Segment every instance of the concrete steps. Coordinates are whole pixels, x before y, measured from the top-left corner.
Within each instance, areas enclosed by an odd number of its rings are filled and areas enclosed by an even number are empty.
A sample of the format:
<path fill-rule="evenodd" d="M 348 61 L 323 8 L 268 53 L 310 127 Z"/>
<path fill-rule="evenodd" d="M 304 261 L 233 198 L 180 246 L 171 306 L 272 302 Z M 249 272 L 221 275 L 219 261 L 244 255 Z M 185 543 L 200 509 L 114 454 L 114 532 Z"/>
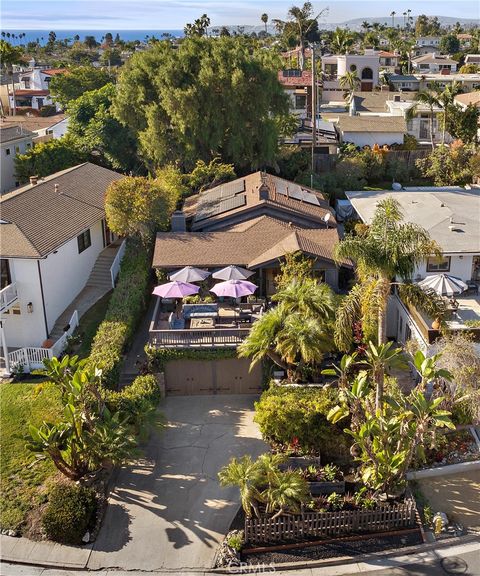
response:
<path fill-rule="evenodd" d="M 68 323 L 74 311 L 77 310 L 80 318 L 90 307 L 112 289 L 110 269 L 112 265 L 121 243 L 117 242 L 108 246 L 99 254 L 88 279 L 83 289 L 73 301 L 58 318 L 50 334 L 50 339 L 55 341 L 63 335 L 64 329 Z"/>

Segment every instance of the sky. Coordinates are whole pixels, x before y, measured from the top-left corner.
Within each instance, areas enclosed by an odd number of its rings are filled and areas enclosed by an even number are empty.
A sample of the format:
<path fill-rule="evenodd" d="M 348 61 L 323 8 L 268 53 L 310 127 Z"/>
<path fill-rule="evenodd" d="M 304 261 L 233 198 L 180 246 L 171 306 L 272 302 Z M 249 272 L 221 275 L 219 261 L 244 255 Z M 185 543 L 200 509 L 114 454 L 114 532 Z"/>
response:
<path fill-rule="evenodd" d="M 186 24 L 206 12 L 210 18 L 212 26 L 231 25 L 261 25 L 260 18 L 261 13 L 266 12 L 270 19 L 277 18 L 285 19 L 287 11 L 293 4 L 301 5 L 304 1 L 286 0 L 190 0 L 1 0 L 0 24 L 2 29 L 19 29 L 23 30 L 36 29 L 54 30 L 67 29 L 104 29 L 119 30 L 136 29 L 143 30 L 170 29 L 181 29 Z M 400 1 L 396 0 L 374 1 L 331 0 L 324 2 L 313 2 L 316 13 L 328 6 L 328 16 L 321 18 L 321 22 L 340 22 L 355 18 L 376 17 L 386 16 L 394 9 L 399 15 L 410 8 L 414 17 L 420 14 L 472 18 L 480 18 L 480 4 L 478 0 L 422 0 Z"/>

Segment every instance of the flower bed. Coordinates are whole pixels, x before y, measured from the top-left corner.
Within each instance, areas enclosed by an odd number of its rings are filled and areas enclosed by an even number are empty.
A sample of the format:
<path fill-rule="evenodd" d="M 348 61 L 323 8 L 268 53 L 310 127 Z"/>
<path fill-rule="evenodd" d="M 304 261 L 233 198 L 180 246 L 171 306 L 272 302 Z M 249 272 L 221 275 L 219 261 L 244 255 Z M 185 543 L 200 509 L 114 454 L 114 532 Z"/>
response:
<path fill-rule="evenodd" d="M 425 462 L 417 462 L 415 468 L 416 469 L 433 468 L 451 464 L 461 463 L 479 459 L 480 455 L 477 444 L 471 433 L 468 429 L 464 429 L 436 436 L 435 448 L 425 449 Z"/>
<path fill-rule="evenodd" d="M 322 467 L 318 465 L 312 460 L 303 460 L 299 458 L 290 458 L 287 462 L 287 467 L 295 469 L 301 469 L 302 476 L 307 480 L 311 495 L 328 495 L 333 493 L 340 494 L 345 494 L 345 482 L 343 473 L 340 468 L 332 464 L 328 464 Z"/>

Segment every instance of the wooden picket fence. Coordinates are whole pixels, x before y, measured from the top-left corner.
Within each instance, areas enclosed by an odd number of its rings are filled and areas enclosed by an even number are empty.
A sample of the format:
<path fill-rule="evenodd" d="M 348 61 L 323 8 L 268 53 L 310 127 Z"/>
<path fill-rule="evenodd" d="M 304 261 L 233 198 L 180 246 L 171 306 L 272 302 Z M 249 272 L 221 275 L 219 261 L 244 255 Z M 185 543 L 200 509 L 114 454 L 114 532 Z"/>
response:
<path fill-rule="evenodd" d="M 408 500 L 403 503 L 395 505 L 387 505 L 371 510 L 340 511 L 332 512 L 307 512 L 297 515 L 285 515 L 275 518 L 259 518 L 253 517 L 245 519 L 245 537 L 247 543 L 254 544 L 269 543 L 282 541 L 301 540 L 313 537 L 334 536 L 360 532 L 378 532 L 413 527 L 416 523 L 414 500 Z"/>

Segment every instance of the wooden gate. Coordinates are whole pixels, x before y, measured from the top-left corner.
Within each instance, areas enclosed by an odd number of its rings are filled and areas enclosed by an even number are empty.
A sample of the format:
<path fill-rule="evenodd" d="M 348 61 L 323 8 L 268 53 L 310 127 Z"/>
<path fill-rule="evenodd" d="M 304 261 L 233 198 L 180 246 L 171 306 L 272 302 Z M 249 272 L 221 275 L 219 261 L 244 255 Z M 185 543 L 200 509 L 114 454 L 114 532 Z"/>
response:
<path fill-rule="evenodd" d="M 167 362 L 165 368 L 165 378 L 166 394 L 183 396 L 196 395 L 223 394 L 257 394 L 261 392 L 262 378 L 261 366 L 256 366 L 249 372 L 250 361 L 246 359 L 229 358 L 231 359 L 205 360 L 176 360 Z"/>

